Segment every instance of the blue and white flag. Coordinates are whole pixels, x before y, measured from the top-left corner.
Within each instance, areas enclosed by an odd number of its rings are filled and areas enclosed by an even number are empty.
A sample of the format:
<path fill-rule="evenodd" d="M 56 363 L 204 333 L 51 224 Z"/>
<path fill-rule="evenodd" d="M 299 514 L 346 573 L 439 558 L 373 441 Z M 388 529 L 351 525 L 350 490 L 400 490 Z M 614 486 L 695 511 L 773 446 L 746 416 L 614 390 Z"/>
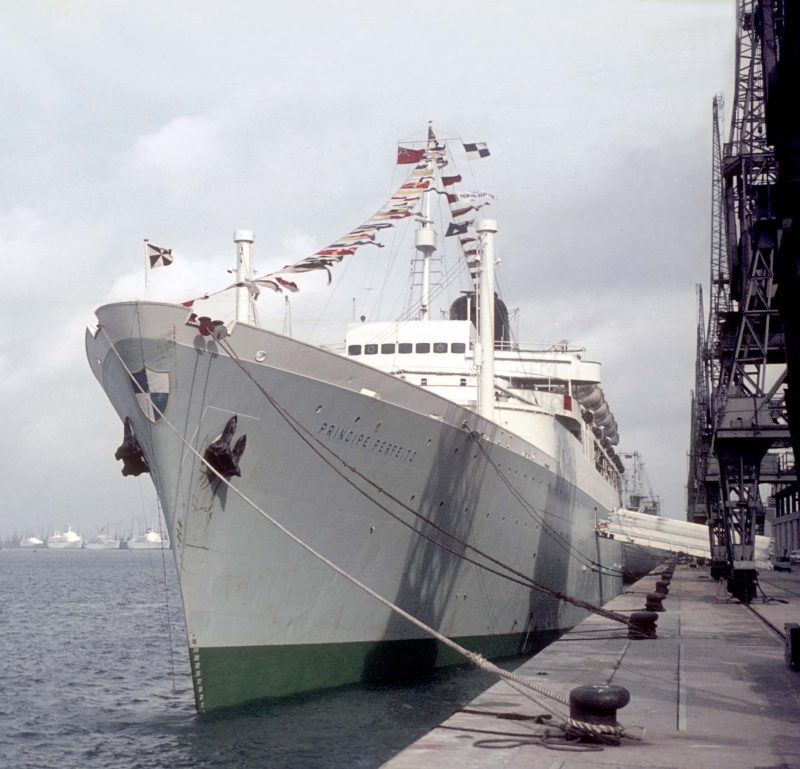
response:
<path fill-rule="evenodd" d="M 159 267 L 168 266 L 173 262 L 172 252 L 170 248 L 165 248 L 146 243 L 146 247 L 149 266 L 152 269 Z"/>
<path fill-rule="evenodd" d="M 478 159 L 488 157 L 490 156 L 490 152 L 486 143 L 468 143 L 464 142 L 463 145 L 468 158 L 473 159 Z"/>
<path fill-rule="evenodd" d="M 136 399 L 147 419 L 153 423 L 158 423 L 167 407 L 170 393 L 170 387 L 169 372 L 156 371 L 145 364 L 144 368 L 132 373 L 136 384 L 132 384 Z"/>

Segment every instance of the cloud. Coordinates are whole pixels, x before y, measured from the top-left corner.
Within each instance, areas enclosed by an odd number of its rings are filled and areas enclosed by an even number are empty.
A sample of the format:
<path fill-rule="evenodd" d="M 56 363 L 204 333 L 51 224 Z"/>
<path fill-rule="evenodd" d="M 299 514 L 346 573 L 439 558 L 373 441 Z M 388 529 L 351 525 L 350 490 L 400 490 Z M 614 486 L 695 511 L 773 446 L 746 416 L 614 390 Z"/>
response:
<path fill-rule="evenodd" d="M 219 126 L 208 117 L 196 116 L 180 116 L 171 120 L 154 133 L 141 137 L 130 150 L 122 156 L 121 171 L 126 176 L 157 188 L 167 184 L 178 185 L 185 184 L 188 177 L 195 178 L 215 171 L 223 160 L 224 154 L 220 141 Z"/>
<path fill-rule="evenodd" d="M 710 98 L 732 82 L 735 17 L 729 0 L 643 3 L 638 0 L 580 1 L 568 4 L 494 3 L 472 0 L 368 6 L 354 0 L 329 6 L 308 0 L 287 4 L 241 2 L 236 9 L 214 3 L 111 4 L 90 0 L 75 4 L 18 3 L 4 16 L 0 62 L 7 73 L 0 159 L 0 230 L 2 321 L 8 332 L 0 343 L 0 400 L 9 434 L 27 434 L 23 450 L 8 460 L 0 530 L 14 522 L 78 514 L 87 521 L 106 522 L 111 508 L 139 514 L 141 485 L 122 478 L 112 456 L 121 436 L 120 422 L 91 375 L 81 345 L 92 308 L 113 298 L 136 298 L 144 294 L 143 237 L 174 250 L 175 264 L 150 274 L 149 296 L 177 302 L 226 285 L 234 258 L 233 229 L 256 230 L 256 265 L 264 272 L 307 256 L 370 216 L 399 178 L 393 160 L 397 139 L 418 138 L 431 118 L 440 136 L 490 142 L 492 160 L 462 168 L 471 185 L 496 193 L 502 285 L 512 306 L 520 306 L 522 337 L 535 342 L 571 338 L 603 362 L 607 393 L 626 445 L 641 450 L 657 492 L 672 500 L 668 513 L 680 515 L 694 341 L 693 284 L 707 275 Z M 288 304 L 297 337 L 340 342 L 353 313 L 390 317 L 406 308 L 411 242 L 387 242 L 387 246 L 335 268 L 330 288 L 322 274 L 296 276 L 301 289 Z M 267 325 L 280 331 L 286 318 L 285 296 L 264 293 L 257 306 Z M 407 21 L 423 15 L 432 33 L 419 48 Z"/>

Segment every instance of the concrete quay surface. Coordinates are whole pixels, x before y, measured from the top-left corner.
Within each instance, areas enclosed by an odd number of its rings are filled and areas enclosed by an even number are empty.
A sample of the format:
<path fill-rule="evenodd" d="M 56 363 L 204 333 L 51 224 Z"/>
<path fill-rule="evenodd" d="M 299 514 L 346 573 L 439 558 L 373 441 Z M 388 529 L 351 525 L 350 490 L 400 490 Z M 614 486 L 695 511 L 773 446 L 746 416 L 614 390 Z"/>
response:
<path fill-rule="evenodd" d="M 632 732 L 645 730 L 640 740 L 623 738 L 620 745 L 590 745 L 561 739 L 562 731 L 533 720 L 547 711 L 502 680 L 382 766 L 386 769 L 535 769 L 568 769 L 572 767 L 648 767 L 652 769 L 800 769 L 800 672 L 789 668 L 785 659 L 784 622 L 800 622 L 800 566 L 791 573 L 766 572 L 759 576 L 762 592 L 750 608 L 733 600 L 710 577 L 704 567 L 677 566 L 657 621 L 657 639 L 630 640 L 625 626 L 594 614 L 542 651 L 513 670 L 568 698 L 571 689 L 586 684 L 611 684 L 627 688 L 631 702 L 617 712 L 617 721 Z M 605 607 L 624 614 L 643 609 L 647 593 L 654 592 L 660 568 L 628 588 Z M 551 704 L 566 714 L 568 708 L 535 695 L 541 702 Z"/>

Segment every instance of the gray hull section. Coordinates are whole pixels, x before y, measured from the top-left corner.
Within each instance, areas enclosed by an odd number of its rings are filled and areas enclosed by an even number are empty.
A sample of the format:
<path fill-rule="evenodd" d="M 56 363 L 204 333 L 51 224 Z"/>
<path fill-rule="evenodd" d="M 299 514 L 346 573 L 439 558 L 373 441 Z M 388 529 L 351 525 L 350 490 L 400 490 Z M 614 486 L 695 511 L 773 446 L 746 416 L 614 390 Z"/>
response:
<path fill-rule="evenodd" d="M 104 331 L 87 335 L 87 352 L 93 369 L 120 417 L 129 417 L 149 464 L 166 517 L 179 574 L 190 646 L 200 648 L 410 640 L 425 634 L 332 571 L 280 532 L 236 492 L 211 478 L 199 457 L 235 414 L 238 420 L 237 437 L 247 434 L 247 446 L 232 483 L 255 505 L 369 587 L 446 635 L 460 637 L 538 633 L 572 627 L 586 612 L 477 567 L 461 556 L 486 562 L 464 546 L 473 545 L 546 587 L 602 605 L 621 590 L 622 555 L 618 543 L 595 536 L 596 521 L 607 516 L 614 492 L 588 494 L 560 472 L 560 462 L 466 409 L 378 371 L 266 331 L 238 324 L 229 339 L 248 376 L 211 340 L 185 325 L 186 311 L 154 303 L 109 305 L 97 311 Z M 163 418 L 152 424 L 143 412 L 119 355 L 133 373 L 145 368 L 169 375 L 169 394 Z M 577 450 L 565 464 L 582 460 Z M 598 564 L 616 572 L 604 574 Z"/>

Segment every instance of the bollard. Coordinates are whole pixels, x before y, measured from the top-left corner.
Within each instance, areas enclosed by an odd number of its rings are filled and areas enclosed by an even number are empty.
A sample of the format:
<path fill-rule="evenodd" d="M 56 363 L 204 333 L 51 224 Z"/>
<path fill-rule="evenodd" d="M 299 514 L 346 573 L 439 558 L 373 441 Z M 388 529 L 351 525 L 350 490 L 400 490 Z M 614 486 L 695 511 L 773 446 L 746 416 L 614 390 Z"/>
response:
<path fill-rule="evenodd" d="M 656 581 L 655 592 L 657 592 L 666 595 L 669 593 L 669 583 L 662 580 Z"/>
<path fill-rule="evenodd" d="M 630 614 L 628 625 L 628 638 L 636 640 L 647 639 L 657 639 L 656 626 L 658 614 L 653 611 L 635 611 Z"/>
<path fill-rule="evenodd" d="M 628 690 L 622 687 L 613 685 L 586 685 L 575 688 L 570 691 L 570 718 L 592 724 L 601 724 L 611 726 L 617 726 L 616 711 L 628 704 L 630 697 Z"/>
<path fill-rule="evenodd" d="M 665 610 L 662 604 L 663 599 L 666 597 L 665 594 L 658 592 L 647 593 L 644 610 L 652 612 L 664 612 Z"/>

